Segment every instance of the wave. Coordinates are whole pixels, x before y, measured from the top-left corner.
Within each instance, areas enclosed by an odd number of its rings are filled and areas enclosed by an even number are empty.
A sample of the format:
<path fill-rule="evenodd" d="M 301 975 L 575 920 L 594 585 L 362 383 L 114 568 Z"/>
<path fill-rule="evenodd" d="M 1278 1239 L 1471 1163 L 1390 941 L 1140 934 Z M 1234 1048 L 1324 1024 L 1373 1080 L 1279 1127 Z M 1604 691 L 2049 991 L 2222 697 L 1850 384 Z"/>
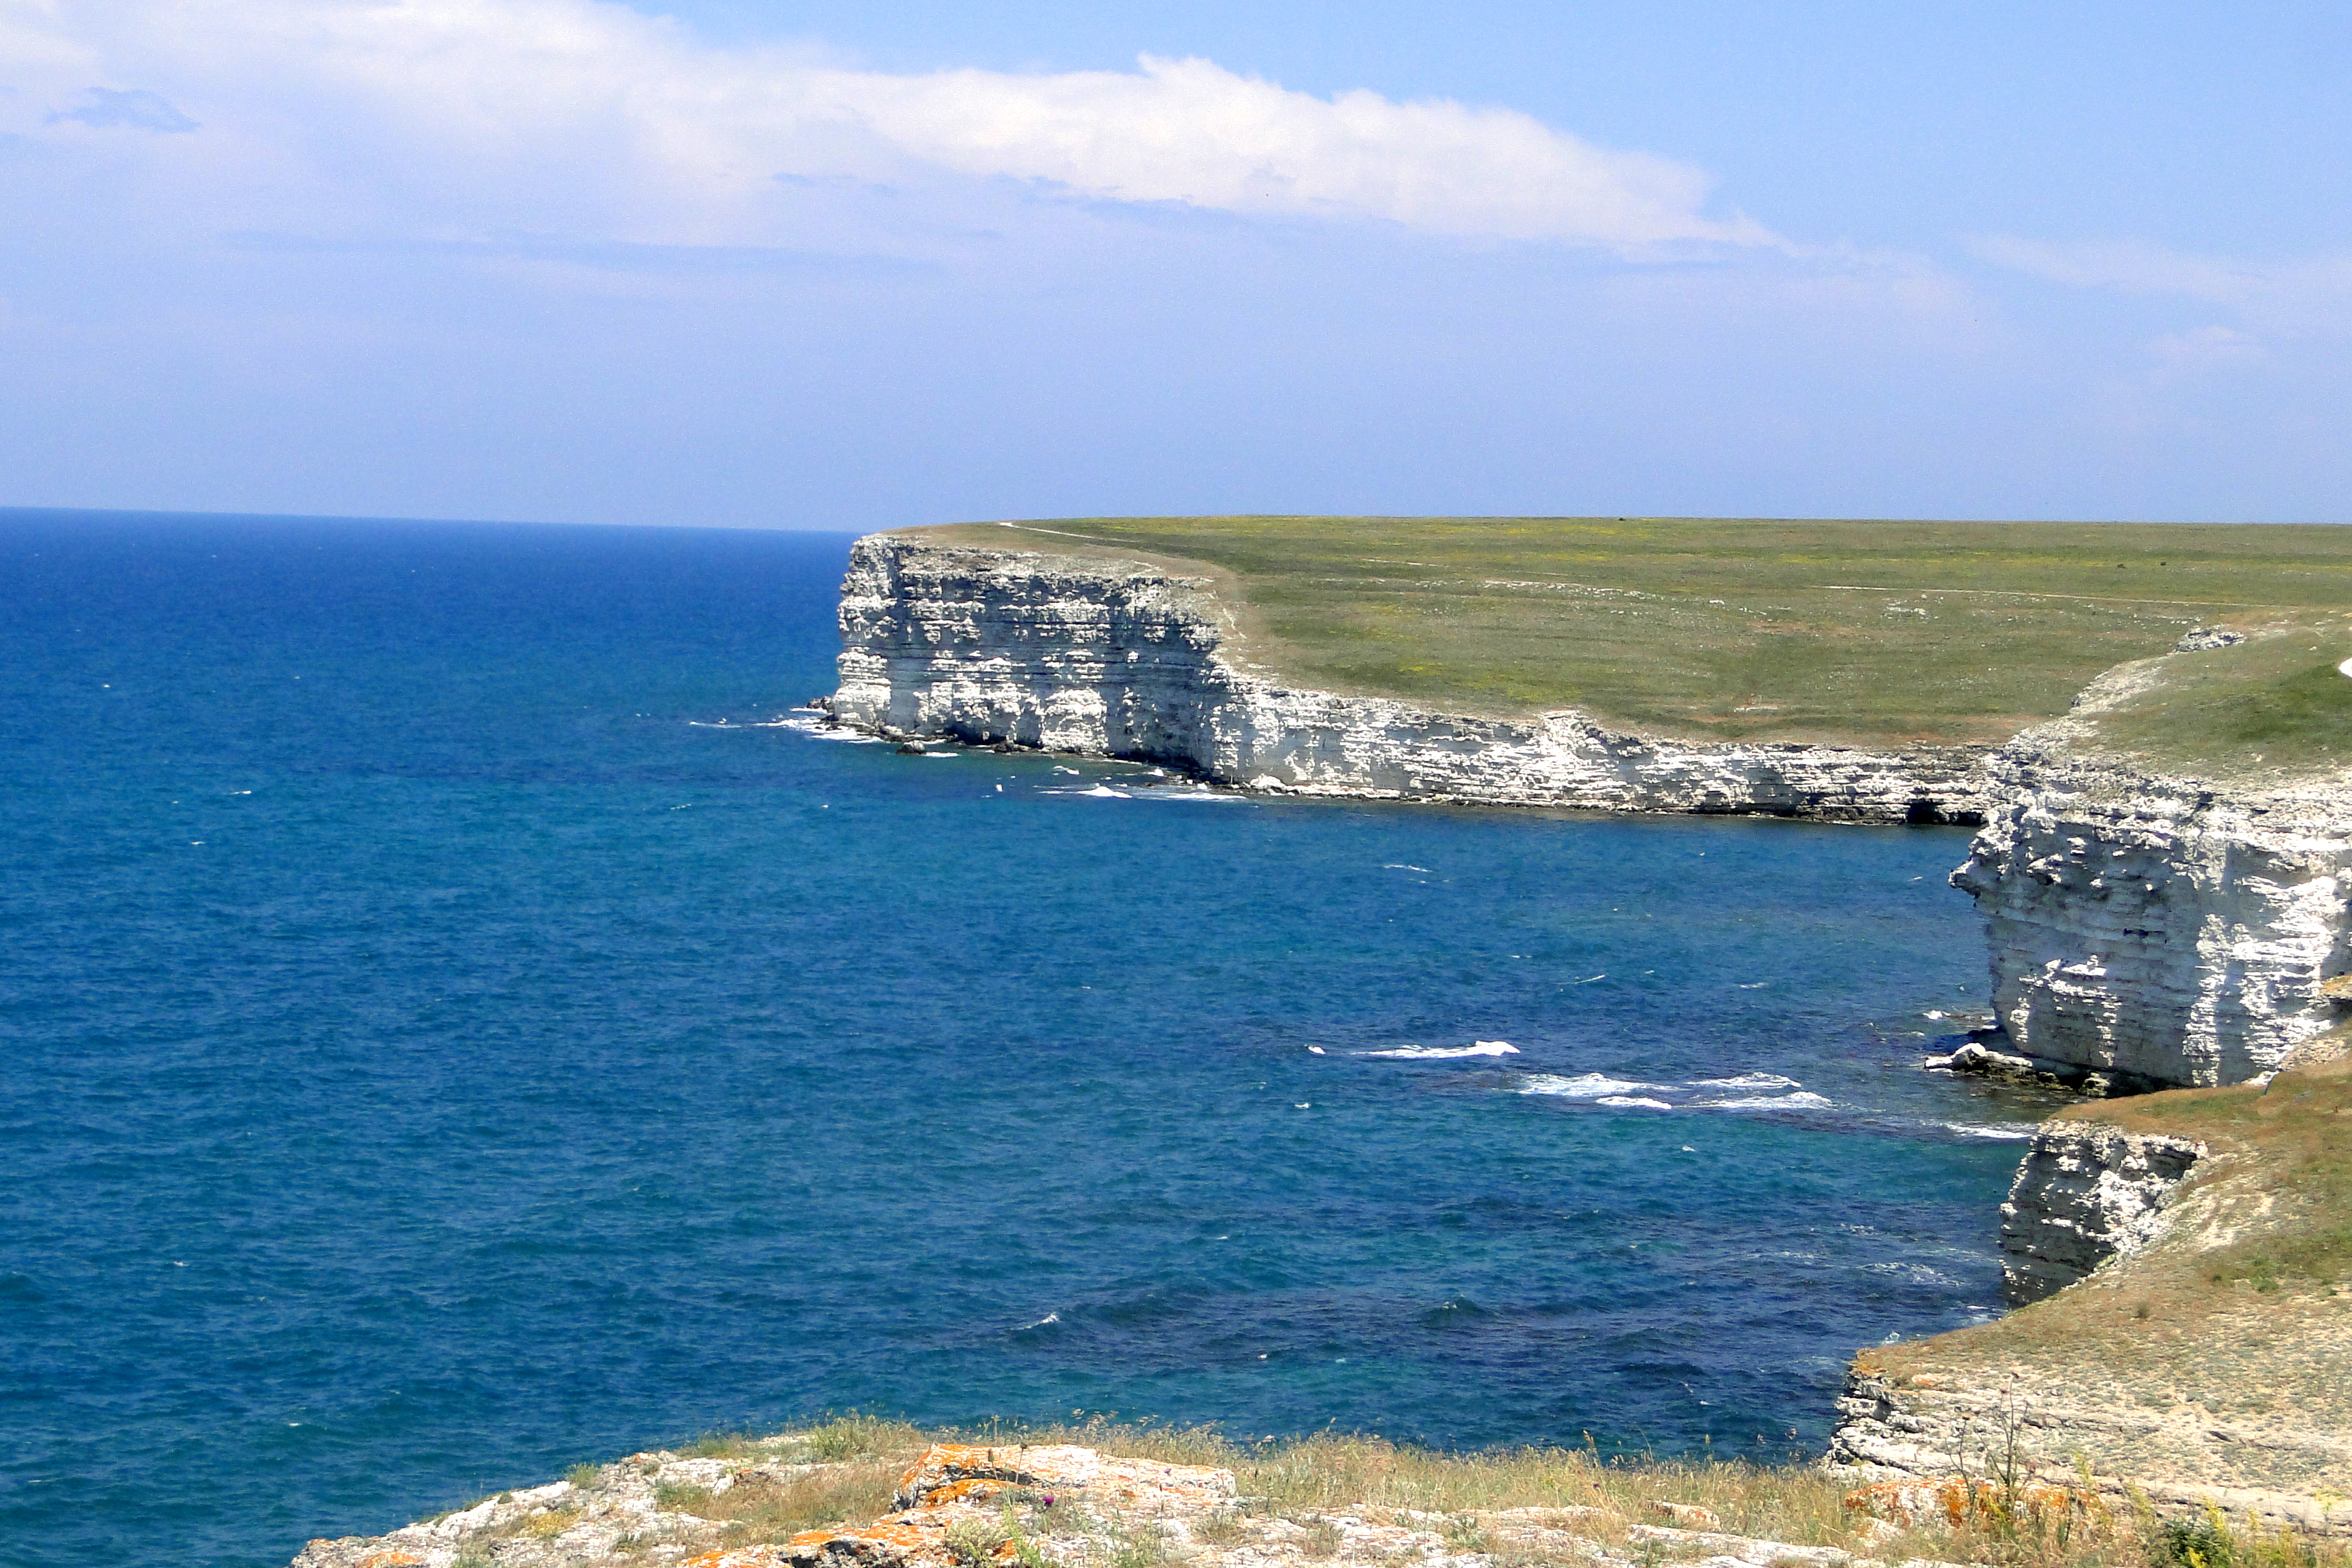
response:
<path fill-rule="evenodd" d="M 1128 800 L 1136 798 L 1129 793 L 1115 789 L 1106 784 L 1097 784 L 1089 789 L 1052 789 L 1038 791 L 1040 795 L 1083 798 L 1111 799 Z"/>
<path fill-rule="evenodd" d="M 1244 796 L 1206 789 L 1186 789 L 1169 787 L 1160 787 L 1141 790 L 1132 798 L 1156 800 L 1192 802 L 1209 804 L 1249 804 Z"/>
<path fill-rule="evenodd" d="M 1825 1097 L 1810 1091 L 1800 1091 L 1785 1095 L 1694 1101 L 1694 1108 L 1715 1110 L 1785 1110 L 1830 1109 L 1833 1103 Z"/>
<path fill-rule="evenodd" d="M 880 738 L 829 724 L 821 718 L 788 718 L 769 723 L 740 726 L 730 725 L 703 727 L 766 727 L 785 728 L 814 739 L 845 743 L 870 744 L 884 744 Z"/>
<path fill-rule="evenodd" d="M 1960 1122 L 1943 1122 L 1942 1126 L 1947 1130 L 1961 1136 L 1990 1140 L 2010 1141 L 2029 1141 L 2036 1131 L 2035 1124 L 1974 1124 Z"/>
<path fill-rule="evenodd" d="M 1634 1108 L 1670 1110 L 1675 1108 L 1668 1102 L 1650 1098 L 1612 1095 L 1598 1099 L 1597 1104 L 1616 1108 Z"/>
<path fill-rule="evenodd" d="M 1495 1057 L 1519 1054 L 1518 1048 L 1504 1041 L 1481 1040 L 1464 1047 L 1412 1047 L 1354 1053 L 1365 1058 L 1413 1060 L 1455 1059 L 1470 1058 Z"/>
<path fill-rule="evenodd" d="M 1690 1087 L 1698 1088 L 1754 1089 L 1785 1088 L 1793 1089 L 1801 1087 L 1800 1081 L 1780 1075 L 1764 1072 L 1749 1072 L 1728 1078 L 1695 1080 Z"/>
<path fill-rule="evenodd" d="M 1559 1075 L 1539 1074 L 1529 1075 L 1517 1092 L 1524 1094 L 1578 1099 L 1591 1099 L 1624 1094 L 1636 1090 L 1662 1091 L 1665 1086 L 1611 1079 L 1599 1073 L 1588 1073 L 1571 1078 Z"/>

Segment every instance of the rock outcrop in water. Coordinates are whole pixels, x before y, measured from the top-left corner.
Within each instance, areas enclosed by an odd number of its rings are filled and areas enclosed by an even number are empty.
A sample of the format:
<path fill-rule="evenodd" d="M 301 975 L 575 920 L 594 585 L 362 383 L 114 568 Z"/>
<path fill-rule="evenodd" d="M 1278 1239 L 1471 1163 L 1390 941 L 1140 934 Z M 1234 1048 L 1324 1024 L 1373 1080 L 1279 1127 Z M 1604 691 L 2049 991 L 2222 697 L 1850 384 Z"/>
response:
<path fill-rule="evenodd" d="M 1952 883 L 1974 898 L 1987 920 L 1995 1015 L 2013 1050 L 2097 1092 L 2242 1082 L 2285 1065 L 2298 1046 L 2330 1028 L 2339 1016 L 2322 986 L 2347 965 L 2347 892 L 2352 889 L 2352 804 L 2338 788 L 2238 787 L 2149 773 L 2084 743 L 2092 735 L 2084 721 L 2143 680 L 2144 665 L 2126 665 L 2102 677 L 2078 699 L 2075 715 L 2028 731 L 1993 754 L 1987 768 L 1996 803 Z"/>
<path fill-rule="evenodd" d="M 855 545 L 841 600 L 840 688 L 829 705 L 836 721 L 887 735 L 998 742 L 1170 764 L 1216 783 L 1320 795 L 1647 812 L 1759 814 L 1862 823 L 1981 823 L 1988 804 L 1976 746 L 1884 752 L 1828 745 L 1682 743 L 1610 730 L 1577 710 L 1522 721 L 1433 713 L 1400 701 L 1289 689 L 1245 670 L 1227 657 L 1228 620 L 1202 579 L 1175 576 L 1141 563 L 945 546 L 883 533 Z"/>

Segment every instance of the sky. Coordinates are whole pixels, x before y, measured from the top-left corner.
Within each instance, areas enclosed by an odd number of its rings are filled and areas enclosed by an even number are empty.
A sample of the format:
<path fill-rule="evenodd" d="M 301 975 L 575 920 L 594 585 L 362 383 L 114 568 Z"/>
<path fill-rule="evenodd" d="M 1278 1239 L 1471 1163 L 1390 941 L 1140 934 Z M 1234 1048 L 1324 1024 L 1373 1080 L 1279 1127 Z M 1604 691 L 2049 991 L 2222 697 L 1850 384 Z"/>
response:
<path fill-rule="evenodd" d="M 902 0 L 0 0 L 0 504 L 856 530 L 988 518 L 1251 511 L 2352 521 L 2352 9 L 2321 5 L 1699 4 L 923 3 Z"/>

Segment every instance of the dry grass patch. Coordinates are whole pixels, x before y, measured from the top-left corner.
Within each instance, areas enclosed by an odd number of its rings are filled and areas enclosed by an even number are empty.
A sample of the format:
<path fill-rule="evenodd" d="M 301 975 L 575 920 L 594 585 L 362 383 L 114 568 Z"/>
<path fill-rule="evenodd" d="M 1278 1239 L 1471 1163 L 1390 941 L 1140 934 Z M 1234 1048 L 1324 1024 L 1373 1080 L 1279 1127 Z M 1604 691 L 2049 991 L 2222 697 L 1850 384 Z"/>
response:
<path fill-rule="evenodd" d="M 781 1543 L 801 1531 L 833 1525 L 864 1523 L 889 1510 L 898 1477 L 912 1451 L 905 1455 L 871 1458 L 807 1472 L 749 1470 L 723 1491 L 699 1487 L 661 1487 L 656 1493 L 657 1507 L 726 1525 L 730 1543 Z"/>

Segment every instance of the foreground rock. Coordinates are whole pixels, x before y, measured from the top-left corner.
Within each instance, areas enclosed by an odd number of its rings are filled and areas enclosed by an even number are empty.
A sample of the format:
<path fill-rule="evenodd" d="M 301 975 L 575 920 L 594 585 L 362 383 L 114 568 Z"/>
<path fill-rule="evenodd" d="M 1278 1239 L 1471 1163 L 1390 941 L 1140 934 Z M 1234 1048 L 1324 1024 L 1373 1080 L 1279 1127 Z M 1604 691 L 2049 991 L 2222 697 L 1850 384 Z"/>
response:
<path fill-rule="evenodd" d="M 1597 1506 L 1515 1507 L 1443 1512 L 1340 1503 L 1276 1515 L 1238 1494 L 1232 1471 L 1116 1456 L 1080 1447 L 932 1445 L 901 1474 L 888 1510 L 869 1520 L 793 1531 L 779 1527 L 789 1505 L 761 1510 L 757 1504 L 822 1490 L 829 1474 L 855 1468 L 800 1457 L 790 1436 L 759 1447 L 769 1452 L 725 1458 L 642 1453 L 578 1479 L 512 1493 L 384 1536 L 310 1542 L 293 1568 L 610 1568 L 646 1563 L 715 1568 L 1136 1568 L 1188 1563 L 1202 1568 L 1302 1568 L 1306 1564 L 1485 1568 L 1542 1562 L 1626 1568 L 1670 1560 L 1711 1568 L 1888 1568 L 1885 1560 L 1834 1546 L 1776 1541 L 1724 1531 L 1712 1510 L 1664 1498 L 1649 1500 L 1644 1520 Z M 1937 1488 L 1865 1488 L 1846 1499 L 1852 1524 L 1864 1540 L 1907 1540 L 1906 1526 L 1965 1524 L 1982 1500 L 1958 1481 Z M 2041 1488 L 2028 1505 L 2069 1510 L 2075 1495 Z M 1922 1568 L 1940 1566 L 1916 1557 L 1896 1561 Z"/>
<path fill-rule="evenodd" d="M 1565 710 L 1526 721 L 1432 713 L 1398 701 L 1292 689 L 1229 658 L 1230 608 L 1216 602 L 1205 579 L 1178 576 L 1141 562 L 955 547 L 882 533 L 857 542 L 842 590 L 840 688 L 828 705 L 835 720 L 884 736 L 944 738 L 1154 762 L 1218 783 L 1319 795 L 1651 812 L 1758 814 L 1865 823 L 1982 822 L 1988 803 L 1977 746 L 1880 752 L 1825 745 L 1686 743 L 1610 730 L 1581 711 Z"/>

